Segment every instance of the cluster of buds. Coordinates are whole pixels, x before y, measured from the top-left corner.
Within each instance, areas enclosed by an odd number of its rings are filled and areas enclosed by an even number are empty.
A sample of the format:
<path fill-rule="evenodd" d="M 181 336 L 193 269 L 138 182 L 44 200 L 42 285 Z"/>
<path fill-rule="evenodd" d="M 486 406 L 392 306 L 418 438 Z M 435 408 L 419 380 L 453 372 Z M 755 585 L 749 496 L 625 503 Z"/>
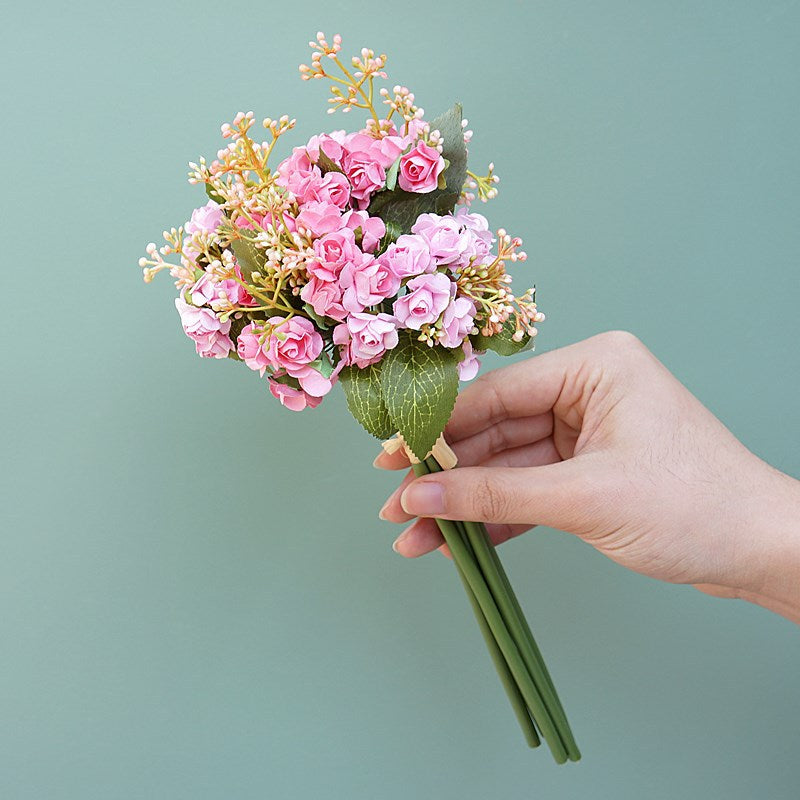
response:
<path fill-rule="evenodd" d="M 385 87 L 380 90 L 380 94 L 384 99 L 384 104 L 389 106 L 390 109 L 388 119 L 396 112 L 407 122 L 421 118 L 425 111 L 415 105 L 415 95 L 406 87 L 397 85 L 393 87 L 391 94 Z"/>

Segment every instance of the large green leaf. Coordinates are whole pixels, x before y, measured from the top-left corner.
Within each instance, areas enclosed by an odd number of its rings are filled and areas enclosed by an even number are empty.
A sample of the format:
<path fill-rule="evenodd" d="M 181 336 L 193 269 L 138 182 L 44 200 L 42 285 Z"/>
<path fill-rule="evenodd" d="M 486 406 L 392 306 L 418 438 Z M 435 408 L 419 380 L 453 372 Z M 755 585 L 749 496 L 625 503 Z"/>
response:
<path fill-rule="evenodd" d="M 382 397 L 381 382 L 381 362 L 362 369 L 354 366 L 345 367 L 340 374 L 340 380 L 343 386 L 348 406 L 355 419 L 371 434 L 380 439 L 386 439 L 393 435 L 396 430 L 391 421 Z"/>
<path fill-rule="evenodd" d="M 431 347 L 415 338 L 413 334 L 403 334 L 397 347 L 388 352 L 382 360 L 381 381 L 383 397 L 390 418 L 413 452 L 421 460 L 426 457 L 441 433 L 451 414 L 458 390 L 457 360 L 451 351 L 439 346 Z"/>
<path fill-rule="evenodd" d="M 462 115 L 461 103 L 456 103 L 451 109 L 430 122 L 431 130 L 439 130 L 443 138 L 443 156 L 449 163 L 443 174 L 445 186 L 424 194 L 411 193 L 399 188 L 387 189 L 376 194 L 371 200 L 368 211 L 371 216 L 379 216 L 386 222 L 393 222 L 404 232 L 408 232 L 421 213 L 436 213 L 442 215 L 452 212 L 466 179 L 467 153 L 461 125 Z"/>
<path fill-rule="evenodd" d="M 473 348 L 480 351 L 491 350 L 503 356 L 510 356 L 524 350 L 532 348 L 532 339 L 526 332 L 519 343 L 512 338 L 516 328 L 513 319 L 509 319 L 504 325 L 501 331 L 491 336 L 486 336 L 479 334 L 470 337 Z"/>
<path fill-rule="evenodd" d="M 232 240 L 230 248 L 233 252 L 242 273 L 243 279 L 247 282 L 252 282 L 252 273 L 261 270 L 265 261 L 265 255 L 263 250 L 259 250 L 252 241 L 240 238 Z"/>

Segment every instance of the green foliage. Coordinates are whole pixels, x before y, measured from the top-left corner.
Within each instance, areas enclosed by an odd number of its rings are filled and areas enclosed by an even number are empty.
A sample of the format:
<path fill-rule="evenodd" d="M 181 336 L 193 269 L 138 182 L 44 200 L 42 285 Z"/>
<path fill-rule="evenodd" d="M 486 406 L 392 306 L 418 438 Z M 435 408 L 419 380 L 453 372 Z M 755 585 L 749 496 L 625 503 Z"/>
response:
<path fill-rule="evenodd" d="M 252 282 L 252 273 L 260 270 L 265 259 L 264 252 L 257 249 L 254 243 L 246 239 L 236 239 L 231 242 L 230 247 L 234 255 L 241 270 L 243 278 L 247 282 Z"/>
<path fill-rule="evenodd" d="M 431 121 L 431 130 L 439 130 L 443 138 L 443 156 L 448 164 L 440 177 L 439 186 L 431 192 L 423 194 L 407 192 L 396 187 L 396 178 L 399 161 L 392 165 L 387 176 L 387 188 L 373 197 L 368 209 L 369 215 L 381 217 L 386 223 L 393 222 L 404 232 L 408 232 L 420 214 L 429 213 L 446 214 L 452 212 L 466 179 L 467 151 L 463 140 L 462 119 L 462 107 L 458 102 L 448 111 Z"/>
<path fill-rule="evenodd" d="M 491 350 L 503 356 L 510 356 L 532 347 L 532 339 L 526 332 L 519 343 L 512 338 L 516 328 L 514 321 L 510 318 L 504 325 L 501 331 L 491 336 L 475 335 L 470 338 L 473 348 L 480 351 Z"/>
<path fill-rule="evenodd" d="M 329 172 L 342 172 L 342 169 L 320 149 L 318 158 L 316 163 L 323 175 Z"/>
<path fill-rule="evenodd" d="M 221 205 L 225 202 L 224 198 L 216 192 L 214 190 L 209 184 L 205 184 L 205 191 L 209 199 Z"/>
<path fill-rule="evenodd" d="M 386 189 L 390 191 L 395 190 L 401 157 L 398 157 L 389 168 L 386 173 Z"/>
<path fill-rule="evenodd" d="M 431 347 L 419 341 L 411 334 L 403 334 L 398 345 L 384 355 L 380 377 L 383 401 L 395 429 L 399 430 L 411 450 L 422 460 L 426 457 L 444 428 L 451 414 L 458 390 L 457 359 L 450 350 L 440 347 Z"/>
<path fill-rule="evenodd" d="M 390 418 L 382 396 L 381 369 L 381 362 L 362 369 L 354 366 L 345 367 L 339 374 L 349 409 L 356 420 L 371 434 L 380 439 L 386 439 L 393 435 L 396 429 Z"/>

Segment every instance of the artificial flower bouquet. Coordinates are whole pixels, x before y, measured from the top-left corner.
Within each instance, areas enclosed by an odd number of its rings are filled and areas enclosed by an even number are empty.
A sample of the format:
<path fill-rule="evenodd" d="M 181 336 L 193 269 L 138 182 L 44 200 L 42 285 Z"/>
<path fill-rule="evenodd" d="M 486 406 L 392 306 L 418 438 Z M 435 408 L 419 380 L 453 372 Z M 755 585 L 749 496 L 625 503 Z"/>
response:
<path fill-rule="evenodd" d="M 541 315 L 532 289 L 515 296 L 506 264 L 525 260 L 520 241 L 500 229 L 494 237 L 485 218 L 469 209 L 476 193 L 483 202 L 497 194 L 492 164 L 482 177 L 467 169 L 467 145 L 471 137 L 458 105 L 429 121 L 409 90 L 400 86 L 375 92 L 376 79 L 385 79 L 386 56 L 366 49 L 346 63 L 340 58 L 341 36 L 329 43 L 321 32 L 313 43 L 311 65 L 300 65 L 301 78 L 331 82 L 330 112 L 359 110 L 367 115 L 365 126 L 351 133 L 340 130 L 315 135 L 273 167 L 271 157 L 280 137 L 296 125 L 290 118 L 265 119 L 266 141 L 253 138 L 254 113 L 239 113 L 221 128 L 227 143 L 214 160 L 190 164 L 189 182 L 204 185 L 208 200 L 184 226 L 164 232 L 165 246 L 149 245 L 141 264 L 146 282 L 167 268 L 179 288 L 175 303 L 184 330 L 202 357 L 236 359 L 266 379 L 269 392 L 286 408 L 297 411 L 317 406 L 337 382 L 343 386 L 350 411 L 363 427 L 391 448 L 405 448 L 417 475 L 455 466 L 455 459 L 441 436 L 456 399 L 459 380 L 469 380 L 478 372 L 478 354 L 489 349 L 507 356 L 531 346 Z M 557 763 L 579 759 L 580 754 L 550 676 L 483 524 L 438 520 L 491 655 L 529 745 L 536 747 L 544 737 Z"/>

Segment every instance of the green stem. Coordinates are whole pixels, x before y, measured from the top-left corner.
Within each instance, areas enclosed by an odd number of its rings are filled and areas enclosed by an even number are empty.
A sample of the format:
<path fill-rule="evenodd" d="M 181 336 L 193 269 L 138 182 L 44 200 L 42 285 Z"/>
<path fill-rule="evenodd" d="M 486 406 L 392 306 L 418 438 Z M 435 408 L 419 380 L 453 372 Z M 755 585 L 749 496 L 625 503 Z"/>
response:
<path fill-rule="evenodd" d="M 466 544 L 458 534 L 457 524 L 451 521 L 437 518 L 436 521 L 449 547 L 454 560 L 462 569 L 469 584 L 479 603 L 488 624 L 533 717 L 538 724 L 556 762 L 560 764 L 567 760 L 567 754 L 558 732 L 521 654 L 518 646 L 508 628 L 482 573 Z M 428 471 L 440 471 L 441 467 L 433 459 L 429 459 L 427 465 Z"/>
<path fill-rule="evenodd" d="M 554 687 L 539 650 L 497 555 L 489 541 L 488 534 L 483 524 L 472 522 L 463 522 L 464 526 L 475 556 L 508 626 L 519 648 L 523 658 L 553 720 L 554 725 L 564 745 L 570 759 L 576 761 L 580 759 L 580 754 Z"/>
<path fill-rule="evenodd" d="M 487 646 L 490 655 L 527 742 L 530 747 L 534 748 L 540 746 L 540 740 L 523 697 L 510 671 L 507 663 L 495 639 L 494 635 L 468 582 L 460 565 L 456 562 L 456 568 L 473 610 L 477 622 Z M 428 467 L 422 463 L 414 466 L 414 470 L 417 475 L 428 474 Z M 463 540 L 466 534 L 461 530 L 460 534 Z"/>

